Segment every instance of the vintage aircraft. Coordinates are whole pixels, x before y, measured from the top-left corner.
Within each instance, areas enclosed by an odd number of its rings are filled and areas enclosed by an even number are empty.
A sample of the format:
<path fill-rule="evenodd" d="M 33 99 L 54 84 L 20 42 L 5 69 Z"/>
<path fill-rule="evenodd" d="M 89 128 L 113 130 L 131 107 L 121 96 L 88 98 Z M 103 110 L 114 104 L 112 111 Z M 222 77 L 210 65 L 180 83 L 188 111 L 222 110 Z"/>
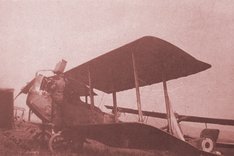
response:
<path fill-rule="evenodd" d="M 52 111 L 53 95 L 53 87 L 57 80 L 62 77 L 65 83 L 63 91 L 64 99 L 62 104 L 63 116 L 63 123 L 64 127 L 59 132 L 52 135 L 49 142 L 50 149 L 54 152 L 61 140 L 68 143 L 83 145 L 85 138 L 97 140 L 109 146 L 148 150 L 157 150 L 168 151 L 179 156 L 183 155 L 196 156 L 212 156 L 218 154 L 212 150 L 219 133 L 216 131 L 207 131 L 195 144 L 187 141 L 180 128 L 179 122 L 191 119 L 191 117 L 183 116 L 176 116 L 169 98 L 167 87 L 167 81 L 191 75 L 206 70 L 212 66 L 196 59 L 179 48 L 161 39 L 154 37 L 146 36 L 107 53 L 65 72 L 64 72 L 66 61 L 60 62 L 53 71 L 54 76 L 47 77 L 37 73 L 35 79 L 22 89 L 22 92 L 28 94 L 27 99 L 27 104 L 32 111 L 45 123 L 51 123 L 53 119 Z M 168 120 L 167 131 L 143 123 L 143 116 L 148 114 L 141 109 L 141 104 L 140 87 L 151 85 L 162 82 L 164 90 L 166 110 L 166 114 L 161 115 Z M 136 90 L 137 110 L 133 110 L 138 116 L 140 122 L 122 122 L 118 120 L 117 113 L 123 109 L 117 108 L 117 92 L 128 90 L 135 88 Z M 95 106 L 94 101 L 95 94 L 94 89 L 113 95 L 113 107 L 108 107 L 113 109 L 113 115 L 105 113 Z M 86 96 L 86 102 L 81 101 L 80 96 Z M 87 103 L 87 97 L 90 97 L 90 104 Z M 155 116 L 160 118 L 160 115 Z M 219 120 L 212 120 L 216 122 Z M 223 122 L 230 122 L 226 120 Z"/>

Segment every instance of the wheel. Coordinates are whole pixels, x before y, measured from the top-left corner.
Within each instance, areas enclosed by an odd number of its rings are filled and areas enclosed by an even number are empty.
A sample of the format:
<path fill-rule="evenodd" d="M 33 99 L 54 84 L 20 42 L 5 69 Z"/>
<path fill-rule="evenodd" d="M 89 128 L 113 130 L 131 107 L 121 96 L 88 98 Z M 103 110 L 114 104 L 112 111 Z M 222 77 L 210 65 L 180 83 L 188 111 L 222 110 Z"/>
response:
<path fill-rule="evenodd" d="M 212 139 L 208 138 L 202 138 L 201 142 L 200 143 L 201 149 L 206 152 L 212 152 L 214 148 L 214 143 Z"/>
<path fill-rule="evenodd" d="M 49 140 L 49 150 L 53 153 L 58 153 L 70 151 L 70 146 L 72 142 L 71 140 L 64 138 L 61 134 L 61 132 L 59 132 L 53 135 L 52 136 Z"/>

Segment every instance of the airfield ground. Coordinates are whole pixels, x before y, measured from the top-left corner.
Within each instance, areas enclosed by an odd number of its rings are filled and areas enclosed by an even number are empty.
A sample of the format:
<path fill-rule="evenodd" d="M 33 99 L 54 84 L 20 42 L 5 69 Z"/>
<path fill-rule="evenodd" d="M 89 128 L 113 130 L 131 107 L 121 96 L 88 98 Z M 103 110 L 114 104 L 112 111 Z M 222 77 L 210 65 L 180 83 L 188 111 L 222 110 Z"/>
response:
<path fill-rule="evenodd" d="M 46 142 L 44 147 L 39 147 L 38 143 L 33 136 L 38 133 L 39 129 L 36 125 L 30 123 L 26 123 L 24 122 L 22 123 L 18 123 L 16 124 L 14 129 L 8 130 L 0 130 L 0 155 L 3 156 L 51 156 L 51 154 L 47 148 Z M 107 146 L 92 140 L 88 140 L 89 143 L 85 143 L 83 152 L 79 154 L 69 153 L 68 152 L 64 153 L 56 154 L 56 156 L 176 156 L 175 154 L 166 152 L 167 151 L 161 152 L 163 151 L 149 151 L 135 150 L 115 148 L 109 147 Z M 234 149 L 231 151 L 227 151 L 223 149 L 222 148 L 223 153 L 227 153 L 226 154 L 225 156 L 233 156 L 234 154 Z"/>
<path fill-rule="evenodd" d="M 46 142 L 44 147 L 39 146 L 38 141 L 36 141 L 34 137 L 40 130 L 37 125 L 31 123 L 21 122 L 15 124 L 15 128 L 9 130 L 5 130 L 1 129 L 0 132 L 0 155 L 3 156 L 50 156 L 51 154 L 47 147 Z M 154 151 L 144 151 L 138 150 L 122 149 L 109 147 L 107 146 L 92 140 L 89 140 L 88 143 L 85 143 L 83 152 L 79 154 L 70 153 L 66 153 L 56 154 L 56 156 L 67 156 L 72 156 L 76 155 L 83 156 L 132 156 L 172 156 L 167 153 L 166 153 Z"/>

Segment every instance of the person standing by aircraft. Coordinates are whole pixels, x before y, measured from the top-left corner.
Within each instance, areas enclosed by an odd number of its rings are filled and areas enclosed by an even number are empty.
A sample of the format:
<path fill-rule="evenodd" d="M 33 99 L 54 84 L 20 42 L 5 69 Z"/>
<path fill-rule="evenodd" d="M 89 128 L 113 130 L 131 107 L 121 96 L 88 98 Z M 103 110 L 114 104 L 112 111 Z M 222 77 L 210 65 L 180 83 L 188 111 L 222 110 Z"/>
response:
<path fill-rule="evenodd" d="M 65 82 L 64 75 L 61 73 L 56 73 L 55 77 L 53 79 L 54 82 L 52 86 L 51 87 L 52 107 L 52 122 L 54 125 L 55 132 L 56 131 L 61 130 L 63 123 L 63 119 L 62 106 L 64 102 L 64 96 Z"/>
<path fill-rule="evenodd" d="M 63 123 L 63 116 L 62 107 L 64 103 L 64 98 L 65 82 L 65 78 L 63 73 L 67 63 L 65 60 L 61 60 L 61 61 L 57 63 L 54 70 L 53 71 L 55 75 L 56 76 L 52 77 L 52 84 L 50 88 L 51 90 L 52 103 L 51 114 L 51 120 L 54 125 L 54 130 L 57 131 L 61 130 Z"/>

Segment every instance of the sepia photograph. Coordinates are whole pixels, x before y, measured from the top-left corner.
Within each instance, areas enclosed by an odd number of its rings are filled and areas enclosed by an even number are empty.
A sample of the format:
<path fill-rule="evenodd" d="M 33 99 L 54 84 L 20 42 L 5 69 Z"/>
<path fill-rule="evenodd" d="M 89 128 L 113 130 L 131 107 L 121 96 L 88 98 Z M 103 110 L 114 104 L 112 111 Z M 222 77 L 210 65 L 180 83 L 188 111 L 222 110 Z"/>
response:
<path fill-rule="evenodd" d="M 234 156 L 234 30 L 234 1 L 230 0 L 222 1 L 216 0 L 69 0 L 0 0 L 0 121 L 0 156 L 7 156 Z"/>

